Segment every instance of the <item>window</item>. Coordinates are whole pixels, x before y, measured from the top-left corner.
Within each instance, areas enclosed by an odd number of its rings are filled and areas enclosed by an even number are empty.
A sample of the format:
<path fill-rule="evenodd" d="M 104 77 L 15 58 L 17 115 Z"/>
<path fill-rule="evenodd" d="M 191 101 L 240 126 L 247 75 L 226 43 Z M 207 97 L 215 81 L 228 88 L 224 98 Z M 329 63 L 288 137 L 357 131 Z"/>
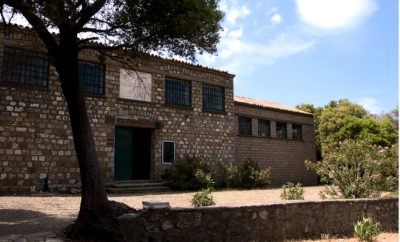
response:
<path fill-rule="evenodd" d="M 166 163 L 170 164 L 174 163 L 175 159 L 175 143 L 172 141 L 164 141 L 163 144 L 162 148 L 163 150 L 163 158 L 162 163 Z"/>
<path fill-rule="evenodd" d="M 203 109 L 211 111 L 217 111 L 221 112 L 224 111 L 224 98 L 225 100 L 224 93 L 224 88 L 222 87 L 215 86 L 204 84 L 203 85 Z"/>
<path fill-rule="evenodd" d="M 166 104 L 181 106 L 185 106 L 190 107 L 191 105 L 191 83 L 188 81 L 180 80 L 169 78 L 167 78 L 165 82 L 165 100 Z"/>
<path fill-rule="evenodd" d="M 48 76 L 49 68 L 48 59 L 46 55 L 38 53 L 27 51 L 14 49 L 6 47 L 5 46 L 3 58 L 2 76 L 2 81 L 10 83 L 35 86 L 47 87 L 48 83 Z"/>
<path fill-rule="evenodd" d="M 103 95 L 104 93 L 104 66 L 99 64 L 92 63 L 81 61 L 79 63 L 80 79 L 80 83 L 81 91 L 87 93 L 92 94 Z"/>
<path fill-rule="evenodd" d="M 286 123 L 278 122 L 276 124 L 276 133 L 278 138 L 287 138 L 287 125 Z"/>
<path fill-rule="evenodd" d="M 239 117 L 238 118 L 238 131 L 239 135 L 242 135 L 251 136 L 252 132 L 252 122 L 251 118 Z"/>
<path fill-rule="evenodd" d="M 295 139 L 302 139 L 302 127 L 301 125 L 293 124 L 292 127 L 292 138 Z"/>
<path fill-rule="evenodd" d="M 270 137 L 270 121 L 266 120 L 258 120 L 258 135 L 261 137 Z"/>

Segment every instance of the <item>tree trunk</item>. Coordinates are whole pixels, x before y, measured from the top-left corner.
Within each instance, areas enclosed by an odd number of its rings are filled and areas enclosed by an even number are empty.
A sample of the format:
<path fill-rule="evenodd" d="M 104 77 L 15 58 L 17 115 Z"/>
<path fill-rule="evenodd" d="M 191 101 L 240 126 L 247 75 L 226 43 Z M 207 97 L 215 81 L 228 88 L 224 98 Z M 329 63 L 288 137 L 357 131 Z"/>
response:
<path fill-rule="evenodd" d="M 79 76 L 79 68 L 77 42 L 77 34 L 60 29 L 60 41 L 59 50 L 56 57 L 54 57 L 55 66 L 59 74 L 63 93 L 65 97 L 70 117 L 70 121 L 72 130 L 75 150 L 80 170 L 82 189 L 81 203 L 78 217 L 76 221 L 67 231 L 67 235 L 73 238 L 93 238 L 93 235 L 103 240 L 115 240 L 112 224 L 113 220 L 112 210 L 106 194 L 103 181 L 101 175 L 100 167 L 88 117 L 84 97 L 80 91 Z"/>

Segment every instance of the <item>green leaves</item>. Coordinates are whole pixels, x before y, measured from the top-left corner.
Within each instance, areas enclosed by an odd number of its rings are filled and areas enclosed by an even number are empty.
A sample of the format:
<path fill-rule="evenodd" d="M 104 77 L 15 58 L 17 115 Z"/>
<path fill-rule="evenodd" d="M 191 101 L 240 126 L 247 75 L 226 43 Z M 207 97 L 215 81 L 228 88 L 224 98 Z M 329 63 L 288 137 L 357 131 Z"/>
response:
<path fill-rule="evenodd" d="M 381 224 L 379 222 L 375 222 L 372 218 L 363 218 L 363 219 L 357 222 L 354 226 L 354 231 L 361 241 L 365 241 L 372 242 L 375 236 L 379 235 L 380 231 L 381 233 L 382 228 Z"/>
<path fill-rule="evenodd" d="M 203 52 L 216 53 L 216 46 L 219 41 L 220 22 L 223 18 L 223 14 L 217 7 L 217 1 L 213 0 L 175 0 L 171 1 L 157 0 L 142 0 L 122 1 L 118 0 L 113 2 L 118 7 L 119 11 L 114 12 L 107 17 L 108 21 L 112 22 L 111 26 L 121 26 L 120 31 L 114 33 L 118 38 L 116 44 L 124 43 L 139 51 L 149 51 L 166 52 L 171 55 L 176 54 L 194 60 L 196 52 L 203 53 Z"/>
<path fill-rule="evenodd" d="M 340 142 L 348 139 L 357 140 L 367 140 L 373 144 L 383 146 L 389 146 L 395 144 L 398 138 L 398 132 L 394 120 L 396 120 L 396 112 L 393 111 L 389 114 L 379 117 L 368 114 L 366 110 L 360 105 L 353 103 L 346 99 L 342 99 L 338 101 L 332 101 L 324 107 L 315 107 L 309 104 L 302 104 L 297 106 L 297 108 L 314 114 L 315 130 L 315 139 L 317 151 L 322 153 L 323 157 L 333 145 L 337 146 Z"/>
<path fill-rule="evenodd" d="M 195 193 L 192 199 L 192 205 L 196 207 L 208 206 L 215 205 L 215 203 L 212 195 L 211 194 L 211 189 L 204 189 L 199 192 Z"/>
<path fill-rule="evenodd" d="M 307 161 L 305 162 L 308 169 L 315 171 L 320 177 L 322 182 L 330 183 L 323 195 L 327 195 L 333 198 L 339 197 L 344 198 L 359 198 L 379 196 L 380 192 L 384 190 L 394 191 L 398 189 L 397 180 L 398 182 L 397 145 L 390 148 L 384 148 L 376 146 L 365 140 L 346 140 L 336 145 L 329 145 L 327 151 L 322 161 L 315 163 Z"/>
<path fill-rule="evenodd" d="M 107 50 L 122 49 L 131 54 L 141 52 L 149 53 L 154 52 L 172 55 L 178 55 L 194 61 L 196 53 L 206 52 L 211 54 L 216 52 L 218 43 L 220 38 L 219 34 L 221 29 L 220 23 L 224 15 L 218 8 L 218 0 L 105 0 L 97 0 L 95 1 L 4 1 L 6 5 L 10 6 L 12 10 L 23 15 L 30 23 L 35 31 L 39 33 L 49 49 L 56 48 L 47 43 L 52 37 L 49 28 L 57 29 L 61 35 L 76 35 L 80 33 L 88 33 L 91 37 L 74 43 L 80 49 L 91 48 Z M 87 41 L 94 39 L 111 46 L 94 46 Z"/>
<path fill-rule="evenodd" d="M 302 184 L 300 183 L 295 184 L 291 182 L 288 182 L 282 186 L 282 192 L 280 196 L 282 199 L 287 200 L 304 200 L 304 191 L 302 187 Z"/>

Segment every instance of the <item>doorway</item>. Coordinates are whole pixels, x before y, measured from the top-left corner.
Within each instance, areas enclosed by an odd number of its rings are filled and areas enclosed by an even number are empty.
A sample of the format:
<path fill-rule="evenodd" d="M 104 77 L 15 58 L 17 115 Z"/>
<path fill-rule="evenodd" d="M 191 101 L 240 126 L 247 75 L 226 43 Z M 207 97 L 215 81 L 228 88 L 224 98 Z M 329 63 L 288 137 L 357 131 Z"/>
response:
<path fill-rule="evenodd" d="M 151 178 L 151 141 L 152 129 L 142 128 L 120 127 L 116 127 L 115 132 L 115 165 L 114 180 L 118 181 L 125 180 L 147 180 Z"/>

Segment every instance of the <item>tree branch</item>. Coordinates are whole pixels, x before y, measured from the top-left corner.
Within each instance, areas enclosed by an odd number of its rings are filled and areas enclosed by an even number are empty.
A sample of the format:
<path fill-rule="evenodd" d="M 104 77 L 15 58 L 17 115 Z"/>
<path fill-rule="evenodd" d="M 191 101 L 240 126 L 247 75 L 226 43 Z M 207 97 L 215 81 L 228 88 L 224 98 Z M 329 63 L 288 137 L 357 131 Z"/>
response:
<path fill-rule="evenodd" d="M 28 4 L 24 1 L 20 0 L 19 1 L 15 0 L 4 0 L 4 3 L 9 6 L 19 11 L 28 21 L 32 26 L 46 46 L 48 50 L 48 54 L 54 57 L 57 53 L 57 50 L 58 46 L 56 41 L 54 37 L 48 30 L 45 25 L 43 20 L 35 14 L 35 10 Z"/>
<path fill-rule="evenodd" d="M 96 0 L 93 4 L 86 6 L 88 7 L 81 6 L 83 7 L 78 16 L 79 16 L 78 20 L 75 26 L 75 30 L 78 34 L 85 24 L 87 24 L 90 19 L 103 7 L 106 2 L 106 0 Z"/>

